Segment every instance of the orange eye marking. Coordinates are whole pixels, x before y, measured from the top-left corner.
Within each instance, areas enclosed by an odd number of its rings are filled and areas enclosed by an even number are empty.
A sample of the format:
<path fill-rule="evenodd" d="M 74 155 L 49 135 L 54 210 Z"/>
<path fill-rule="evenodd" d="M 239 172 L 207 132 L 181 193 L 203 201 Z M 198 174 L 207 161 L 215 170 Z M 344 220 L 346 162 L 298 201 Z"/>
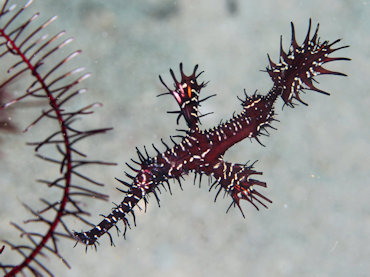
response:
<path fill-rule="evenodd" d="M 191 90 L 190 86 L 186 87 L 188 88 L 188 95 L 190 99 L 191 97 Z"/>

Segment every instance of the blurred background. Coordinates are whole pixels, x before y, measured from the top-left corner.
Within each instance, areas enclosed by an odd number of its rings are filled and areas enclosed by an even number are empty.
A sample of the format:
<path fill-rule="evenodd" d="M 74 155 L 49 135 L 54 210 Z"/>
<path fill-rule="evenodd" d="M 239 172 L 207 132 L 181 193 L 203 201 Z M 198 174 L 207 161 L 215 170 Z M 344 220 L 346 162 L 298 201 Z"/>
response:
<path fill-rule="evenodd" d="M 317 78 L 319 88 L 331 93 L 330 97 L 309 91 L 301 98 L 310 105 L 281 109 L 281 99 L 276 106 L 277 118 L 270 136 L 260 138 L 265 147 L 245 139 L 225 154 L 227 161 L 241 163 L 258 160 L 255 167 L 264 173 L 259 179 L 268 183 L 268 188 L 258 190 L 274 201 L 267 210 L 256 211 L 249 203 L 243 203 L 246 220 L 236 208 L 224 214 L 232 199 L 220 197 L 214 204 L 215 191 L 208 192 L 208 184 L 205 177 L 200 189 L 193 185 L 192 173 L 183 183 L 184 192 L 172 184 L 172 196 L 167 192 L 162 192 L 160 209 L 152 196 L 146 213 L 137 211 L 137 226 L 128 231 L 126 240 L 112 232 L 116 247 L 111 247 L 107 236 L 102 237 L 97 253 L 92 249 L 86 253 L 84 247 L 67 240 L 59 244 L 59 251 L 72 267 L 71 271 L 53 257 L 47 263 L 56 276 L 316 276 L 369 276 L 370 192 L 369 113 L 370 31 L 370 1 L 305 1 L 301 0 L 253 1 L 230 0 L 210 1 L 179 0 L 111 1 L 85 0 L 37 0 L 28 9 L 30 14 L 38 11 L 44 19 L 58 14 L 58 19 L 48 29 L 51 35 L 65 29 L 68 35 L 75 38 L 71 49 L 83 49 L 83 54 L 71 63 L 77 66 L 85 66 L 94 75 L 82 85 L 89 89 L 75 104 L 82 105 L 100 101 L 104 106 L 79 123 L 87 128 L 114 127 L 113 131 L 86 141 L 81 147 L 91 158 L 117 162 L 117 167 L 92 167 L 90 174 L 108 185 L 100 191 L 110 195 L 110 201 L 119 203 L 125 196 L 114 188 L 120 184 L 113 177 L 124 178 L 125 163 L 136 156 L 135 147 L 149 146 L 153 143 L 163 151 L 160 138 L 170 143 L 169 135 L 176 135 L 176 116 L 165 112 L 177 109 L 177 104 L 169 97 L 155 97 L 166 90 L 158 80 L 159 73 L 168 84 L 172 84 L 169 67 L 178 72 L 178 63 L 183 62 L 186 73 L 190 73 L 196 63 L 205 71 L 200 79 L 210 82 L 202 92 L 203 97 L 216 93 L 217 97 L 202 103 L 201 113 L 215 112 L 202 120 L 204 130 L 242 110 L 237 96 L 242 97 L 244 87 L 250 94 L 256 90 L 263 94 L 273 87 L 268 74 L 260 71 L 268 66 L 267 52 L 276 63 L 279 56 L 281 34 L 285 50 L 289 47 L 291 35 L 290 22 L 295 24 L 297 41 L 300 45 L 306 35 L 310 17 L 314 28 L 319 21 L 321 41 L 343 39 L 338 46 L 347 45 L 352 47 L 336 52 L 333 56 L 349 57 L 353 61 L 328 64 L 326 68 L 345 73 L 349 77 L 325 76 Z M 38 167 L 33 151 L 25 142 L 33 140 L 39 130 L 39 126 L 26 134 L 1 134 L 0 239 L 18 240 L 19 234 L 8 224 L 11 220 L 20 223 L 29 217 L 20 203 L 24 202 L 37 209 L 40 186 L 34 181 L 47 172 L 48 168 Z M 87 200 L 85 208 L 92 213 L 91 221 L 98 223 L 102 218 L 98 215 L 109 213 L 114 204 Z M 32 121 L 15 108 L 12 123 L 22 130 Z M 70 222 L 73 230 L 87 229 L 79 221 Z M 180 120 L 180 128 L 186 125 Z"/>

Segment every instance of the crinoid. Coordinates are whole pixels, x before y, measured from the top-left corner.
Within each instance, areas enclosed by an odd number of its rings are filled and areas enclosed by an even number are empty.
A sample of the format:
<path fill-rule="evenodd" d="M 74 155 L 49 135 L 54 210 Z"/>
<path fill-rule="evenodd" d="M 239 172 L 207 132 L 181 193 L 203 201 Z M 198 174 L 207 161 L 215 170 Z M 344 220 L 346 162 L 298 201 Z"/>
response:
<path fill-rule="evenodd" d="M 169 70 L 175 84 L 169 88 L 160 76 L 160 80 L 167 90 L 165 94 L 172 95 L 180 107 L 178 111 L 169 112 L 178 114 L 177 121 L 183 117 L 188 127 L 181 137 L 182 141 L 178 143 L 172 140 L 174 144 L 171 148 L 162 141 L 166 148 L 165 152 L 161 152 L 153 145 L 157 155 L 152 158 L 144 148 L 143 153 L 137 149 L 138 161 L 132 160 L 136 166 L 127 165 L 135 174 L 126 173 L 129 181 L 118 180 L 127 188 L 123 191 L 126 195 L 121 203 L 113 208 L 112 212 L 90 231 L 75 233 L 76 239 L 86 245 L 96 245 L 98 238 L 107 233 L 113 245 L 112 238 L 108 231 L 120 221 L 124 222 L 125 228 L 129 225 L 129 214 L 135 219 L 134 209 L 141 200 L 146 205 L 148 201 L 148 195 L 153 194 L 159 203 L 157 192 L 161 185 L 170 188 L 169 179 L 177 180 L 181 185 L 181 178 L 191 172 L 200 177 L 206 175 L 213 180 L 210 190 L 214 187 L 218 189 L 216 196 L 222 191 L 231 196 L 231 206 L 237 206 L 244 216 L 239 200 L 245 200 L 253 205 L 257 210 L 261 206 L 267 208 L 267 204 L 273 202 L 258 191 L 259 187 L 265 188 L 267 184 L 252 177 L 263 173 L 254 170 L 253 165 L 241 164 L 236 164 L 224 161 L 223 156 L 228 149 L 245 138 L 256 139 L 259 143 L 259 136 L 266 133 L 275 119 L 274 106 L 280 96 L 286 106 L 295 107 L 294 98 L 304 104 L 300 97 L 301 92 L 305 90 L 316 91 L 325 94 L 329 94 L 317 88 L 312 83 L 317 75 L 338 75 L 345 76 L 345 74 L 328 70 L 322 67 L 325 63 L 350 59 L 339 57 L 332 57 L 331 53 L 349 46 L 334 47 L 340 40 L 331 43 L 327 41 L 321 42 L 318 37 L 318 26 L 311 37 L 311 19 L 306 37 L 301 45 L 296 42 L 294 26 L 292 22 L 292 39 L 288 52 L 284 51 L 281 43 L 279 63 L 272 62 L 269 56 L 269 66 L 266 70 L 273 82 L 273 88 L 265 95 L 254 94 L 249 96 L 245 91 L 245 97 L 241 99 L 243 110 L 227 121 L 209 130 L 200 130 L 199 125 L 199 104 L 211 96 L 200 99 L 200 92 L 207 84 L 199 80 L 202 72 L 197 73 L 198 65 L 189 76 L 184 73 L 182 64 L 180 64 L 180 79 L 176 77 L 174 71 Z"/>
<path fill-rule="evenodd" d="M 36 209 L 26 204 L 22 204 L 30 213 L 32 217 L 24 223 L 36 223 L 37 229 L 31 229 L 35 224 L 22 225 L 11 223 L 19 232 L 23 239 L 21 243 L 15 243 L 5 239 L 0 242 L 0 250 L 1 258 L 18 255 L 20 262 L 10 263 L 0 262 L 0 268 L 6 276 L 14 276 L 18 273 L 25 275 L 30 273 L 35 276 L 53 275 L 45 262 L 49 263 L 48 254 L 54 255 L 57 259 L 62 261 L 69 266 L 57 248 L 62 238 L 75 239 L 67 223 L 70 217 L 94 226 L 86 220 L 87 213 L 82 207 L 81 197 L 87 197 L 97 199 L 106 200 L 107 196 L 94 189 L 104 185 L 83 173 L 85 168 L 94 165 L 103 165 L 112 164 L 101 161 L 88 159 L 86 154 L 79 150 L 81 142 L 92 136 L 105 133 L 111 128 L 104 128 L 85 130 L 75 123 L 77 119 L 92 113 L 93 108 L 102 105 L 97 103 L 80 106 L 73 101 L 87 89 L 80 88 L 80 83 L 90 75 L 82 67 L 71 69 L 68 62 L 75 57 L 80 54 L 80 50 L 74 51 L 62 58 L 63 52 L 59 49 L 64 48 L 74 39 L 65 37 L 64 30 L 50 37 L 45 31 L 46 27 L 57 18 L 52 17 L 44 22 L 36 24 L 39 13 L 29 15 L 26 10 L 33 1 L 28 1 L 25 5 L 19 7 L 6 0 L 0 8 L 0 59 L 7 62 L 1 64 L 6 77 L 0 84 L 0 91 L 10 83 L 16 83 L 18 91 L 23 91 L 21 95 L 12 95 L 12 91 L 6 91 L 14 98 L 0 105 L 0 110 L 3 111 L 13 104 L 15 108 L 19 102 L 37 99 L 45 104 L 37 116 L 32 120 L 24 131 L 35 131 L 34 137 L 38 138 L 36 142 L 27 143 L 35 148 L 36 156 L 47 163 L 47 172 L 36 171 L 41 175 L 36 177 L 40 184 L 37 196 L 45 187 L 57 191 L 58 198 L 42 198 Z M 1 201 L 13 201 L 5 196 L 1 194 Z M 46 173 L 56 178 L 50 179 L 41 176 Z M 18 183 L 14 186 L 28 185 Z M 3 67 L 10 62 L 10 66 Z"/>

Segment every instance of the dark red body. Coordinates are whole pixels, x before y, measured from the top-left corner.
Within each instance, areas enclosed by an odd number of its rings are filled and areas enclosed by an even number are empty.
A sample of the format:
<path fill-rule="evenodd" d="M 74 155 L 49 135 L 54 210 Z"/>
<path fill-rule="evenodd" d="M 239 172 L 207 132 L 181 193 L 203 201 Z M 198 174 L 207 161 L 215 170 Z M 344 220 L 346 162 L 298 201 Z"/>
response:
<path fill-rule="evenodd" d="M 120 181 L 129 188 L 126 197 L 103 221 L 88 232 L 75 233 L 76 238 L 87 245 L 95 244 L 96 240 L 105 233 L 121 219 L 128 226 L 127 214 L 131 213 L 134 217 L 133 209 L 142 199 L 146 205 L 148 193 L 154 193 L 159 203 L 156 191 L 159 185 L 163 185 L 171 179 L 177 179 L 180 183 L 180 178 L 191 172 L 201 175 L 207 175 L 214 180 L 212 186 L 220 187 L 218 193 L 223 190 L 232 197 L 232 202 L 230 206 L 237 205 L 242 212 L 239 202 L 243 199 L 251 203 L 258 209 L 258 204 L 264 206 L 271 201 L 256 190 L 256 186 L 266 187 L 266 183 L 253 179 L 252 175 L 259 175 L 263 173 L 253 170 L 253 165 L 239 164 L 234 164 L 223 160 L 224 153 L 235 144 L 246 138 L 258 140 L 258 136 L 264 133 L 274 119 L 274 105 L 280 95 L 286 105 L 294 107 L 293 98 L 303 103 L 299 96 L 303 88 L 327 94 L 313 86 L 312 81 L 316 75 L 325 74 L 344 75 L 344 74 L 327 70 L 321 67 L 325 63 L 337 60 L 349 60 L 345 58 L 334 58 L 329 56 L 332 52 L 348 46 L 337 48 L 331 48 L 338 40 L 330 44 L 326 41 L 321 44 L 317 38 L 318 26 L 312 38 L 310 38 L 310 27 L 301 47 L 296 43 L 294 27 L 292 23 L 292 41 L 288 53 L 285 53 L 281 47 L 280 59 L 278 64 L 273 63 L 269 57 L 270 67 L 266 69 L 274 84 L 268 94 L 264 96 L 256 94 L 249 96 L 245 93 L 245 98 L 242 102 L 243 110 L 227 121 L 210 130 L 200 130 L 198 108 L 200 103 L 206 99 L 199 100 L 199 95 L 206 84 L 198 81 L 200 73 L 196 73 L 198 66 L 195 67 L 193 73 L 188 76 L 184 74 L 181 63 L 180 65 L 181 81 L 177 80 L 174 72 L 170 70 L 174 83 L 174 89 L 170 88 L 160 79 L 169 92 L 163 94 L 173 95 L 181 110 L 169 113 L 178 113 L 178 119 L 183 117 L 187 123 L 188 129 L 182 137 L 182 141 L 171 148 L 166 145 L 167 149 L 163 154 L 153 146 L 158 152 L 157 156 L 151 158 L 148 154 L 144 155 L 138 150 L 139 162 L 135 162 L 140 168 L 129 167 L 137 173 L 134 177 L 126 173 L 132 182 Z"/>

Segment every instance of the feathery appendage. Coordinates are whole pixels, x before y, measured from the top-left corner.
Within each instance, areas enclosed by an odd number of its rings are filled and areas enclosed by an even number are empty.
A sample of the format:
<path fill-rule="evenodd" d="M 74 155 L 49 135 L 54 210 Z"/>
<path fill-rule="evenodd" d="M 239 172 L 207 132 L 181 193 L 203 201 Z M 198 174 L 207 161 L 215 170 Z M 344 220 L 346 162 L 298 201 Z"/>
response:
<path fill-rule="evenodd" d="M 180 143 L 173 141 L 174 145 L 172 149 L 162 141 L 166 148 L 166 152 L 161 152 L 153 145 L 158 154 L 154 157 L 150 157 L 145 148 L 145 155 L 137 150 L 139 161 L 133 161 L 139 168 L 128 165 L 135 173 L 134 175 L 126 174 L 131 180 L 128 182 L 119 180 L 127 188 L 126 195 L 122 202 L 114 208 L 112 212 L 90 231 L 75 234 L 77 240 L 87 245 L 92 245 L 96 247 L 97 239 L 104 234 L 108 234 L 113 246 L 113 241 L 109 231 L 113 226 L 119 230 L 116 225 L 118 221 L 122 220 L 126 229 L 129 224 L 128 215 L 132 215 L 135 224 L 135 217 L 134 208 L 142 200 L 146 206 L 150 192 L 154 194 L 159 204 L 159 199 L 157 193 L 160 185 L 167 186 L 170 191 L 169 179 L 175 179 L 181 184 L 180 180 L 185 175 L 192 172 L 199 176 L 205 175 L 214 180 L 210 188 L 219 187 L 215 200 L 222 190 L 232 198 L 231 206 L 237 206 L 244 217 L 240 204 L 240 200 L 246 200 L 259 210 L 259 205 L 267 208 L 267 203 L 273 202 L 256 190 L 256 187 L 266 187 L 266 183 L 253 179 L 253 175 L 263 174 L 254 170 L 253 165 L 233 164 L 223 160 L 224 153 L 235 144 L 246 138 L 255 139 L 260 143 L 258 136 L 268 133 L 266 128 L 274 128 L 270 125 L 274 120 L 274 106 L 278 97 L 281 97 L 288 106 L 294 107 L 293 98 L 303 103 L 299 96 L 300 92 L 306 89 L 324 92 L 312 85 L 313 77 L 322 74 L 345 75 L 341 73 L 327 70 L 321 66 L 325 63 L 338 60 L 350 60 L 346 58 L 334 58 L 328 55 L 347 46 L 332 48 L 339 40 L 332 43 L 326 42 L 320 43 L 317 36 L 318 28 L 310 39 L 311 20 L 306 38 L 301 46 L 296 43 L 294 28 L 292 23 L 292 42 L 287 54 L 281 47 L 280 60 L 278 64 L 273 63 L 269 57 L 270 67 L 266 70 L 275 84 L 266 96 L 255 94 L 248 96 L 245 91 L 245 99 L 240 99 L 244 110 L 224 123 L 212 129 L 203 131 L 199 129 L 199 119 L 198 106 L 204 100 L 199 100 L 200 90 L 205 87 L 205 83 L 198 80 L 200 74 L 196 73 L 198 66 L 195 66 L 192 74 L 188 76 L 184 74 L 182 64 L 180 64 L 181 81 L 178 81 L 173 71 L 170 70 L 174 83 L 174 88 L 170 89 L 160 76 L 160 82 L 169 90 L 165 94 L 169 94 L 174 97 L 181 110 L 169 112 L 178 114 L 177 122 L 183 116 L 188 127 Z"/>
<path fill-rule="evenodd" d="M 81 116 L 93 113 L 92 109 L 102 105 L 97 103 L 78 108 L 72 108 L 77 104 L 70 102 L 87 90 L 83 88 L 79 88 L 79 84 L 91 75 L 82 68 L 70 69 L 67 63 L 82 51 L 75 51 L 60 60 L 60 48 L 65 48 L 74 39 L 70 38 L 63 38 L 66 32 L 62 31 L 53 36 L 48 36 L 44 29 L 57 18 L 55 16 L 40 24 L 35 23 L 39 13 L 29 16 L 26 10 L 33 1 L 29 1 L 23 6 L 18 7 L 7 0 L 1 5 L 0 16 L 0 59 L 13 62 L 10 66 L 5 69 L 6 79 L 0 83 L 0 90 L 12 83 L 17 83 L 17 90 L 27 80 L 31 80 L 28 86 L 24 87 L 24 94 L 20 96 L 14 96 L 12 100 L 1 104 L 0 110 L 5 111 L 10 106 L 29 99 L 44 100 L 46 106 L 24 131 L 30 131 L 36 124 L 40 126 L 48 126 L 43 133 L 36 133 L 40 140 L 27 144 L 34 147 L 37 157 L 49 164 L 49 170 L 55 169 L 55 179 L 44 179 L 40 176 L 35 177 L 42 186 L 46 186 L 60 191 L 60 199 L 41 199 L 41 205 L 36 210 L 25 204 L 22 205 L 34 216 L 24 223 L 40 223 L 39 226 L 44 226 L 45 233 L 40 233 L 14 223 L 10 223 L 20 232 L 24 242 L 20 245 L 4 239 L 0 242 L 1 258 L 18 253 L 22 261 L 18 264 L 7 264 L 0 262 L 0 268 L 6 276 L 13 276 L 19 273 L 25 274 L 29 273 L 36 276 L 46 275 L 53 276 L 44 260 L 48 253 L 52 254 L 68 266 L 68 264 L 58 251 L 58 246 L 61 238 L 73 239 L 73 234 L 66 222 L 72 217 L 92 226 L 86 219 L 88 213 L 81 207 L 81 197 L 87 197 L 97 199 L 106 200 L 107 196 L 96 191 L 92 186 L 101 187 L 103 184 L 84 174 L 84 167 L 92 165 L 112 165 L 110 163 L 88 159 L 86 154 L 79 150 L 79 144 L 87 138 L 107 132 L 111 128 L 104 128 L 88 130 L 81 130 L 74 122 Z M 49 130 L 50 126 L 55 126 L 55 131 Z"/>

